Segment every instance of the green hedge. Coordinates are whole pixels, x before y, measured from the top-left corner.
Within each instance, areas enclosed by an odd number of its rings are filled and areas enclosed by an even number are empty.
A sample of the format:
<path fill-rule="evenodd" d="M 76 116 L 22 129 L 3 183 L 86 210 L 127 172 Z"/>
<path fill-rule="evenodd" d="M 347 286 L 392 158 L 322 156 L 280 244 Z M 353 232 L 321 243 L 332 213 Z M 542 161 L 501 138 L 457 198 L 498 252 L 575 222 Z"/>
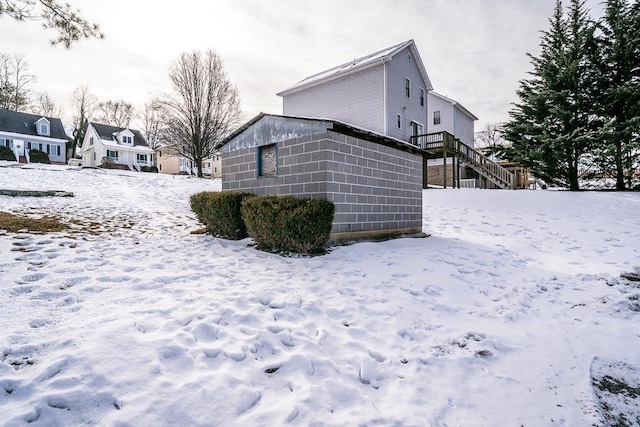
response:
<path fill-rule="evenodd" d="M 192 195 L 190 199 L 191 208 L 194 212 L 199 220 L 206 228 L 208 233 L 223 238 L 237 240 L 242 239 L 247 237 L 247 230 L 241 215 L 241 208 L 243 200 L 254 195 L 250 193 L 234 192 L 201 192 Z"/>
<path fill-rule="evenodd" d="M 16 158 L 12 150 L 8 147 L 4 146 L 0 146 L 0 160 L 16 161 Z"/>
<path fill-rule="evenodd" d="M 31 149 L 30 151 L 29 149 L 29 154 L 30 162 L 33 163 L 38 163 L 51 164 L 50 159 L 48 154 L 47 153 L 37 149 Z"/>
<path fill-rule="evenodd" d="M 330 236 L 335 208 L 333 202 L 323 199 L 306 199 L 289 196 L 261 196 L 246 199 L 242 205 L 242 217 L 246 226 L 249 236 L 255 240 L 259 249 L 277 252 L 292 252 L 306 254 L 319 254 L 325 252 L 325 248 Z"/>

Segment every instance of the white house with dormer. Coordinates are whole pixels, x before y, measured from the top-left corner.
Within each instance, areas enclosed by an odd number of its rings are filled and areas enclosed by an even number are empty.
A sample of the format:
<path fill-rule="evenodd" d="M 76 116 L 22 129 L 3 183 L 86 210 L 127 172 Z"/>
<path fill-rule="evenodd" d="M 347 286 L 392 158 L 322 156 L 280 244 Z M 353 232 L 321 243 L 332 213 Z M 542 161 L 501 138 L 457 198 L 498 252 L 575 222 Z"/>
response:
<path fill-rule="evenodd" d="M 66 159 L 66 145 L 68 138 L 60 119 L 2 109 L 0 109 L 0 146 L 9 147 L 16 157 L 16 161 L 30 162 L 29 151 L 34 150 L 40 150 L 48 154 L 51 163 L 64 164 Z"/>
<path fill-rule="evenodd" d="M 139 131 L 127 128 L 123 128 L 90 122 L 81 147 L 82 166 L 129 169 L 139 171 L 144 167 L 154 166 L 154 150 L 149 147 L 145 139 Z"/>

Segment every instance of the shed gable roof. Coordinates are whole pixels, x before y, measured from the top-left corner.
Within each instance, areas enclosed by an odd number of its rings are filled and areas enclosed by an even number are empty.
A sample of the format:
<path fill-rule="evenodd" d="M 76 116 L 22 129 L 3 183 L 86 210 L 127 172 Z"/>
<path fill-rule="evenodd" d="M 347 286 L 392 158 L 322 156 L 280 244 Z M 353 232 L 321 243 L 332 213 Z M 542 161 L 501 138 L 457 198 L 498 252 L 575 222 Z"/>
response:
<path fill-rule="evenodd" d="M 270 138 L 276 138 L 273 140 L 263 142 L 278 142 L 282 140 L 305 136 L 318 132 L 320 128 L 342 134 L 362 139 L 404 151 L 415 153 L 420 153 L 419 149 L 407 142 L 394 138 L 382 135 L 375 132 L 332 119 L 280 115 L 260 113 L 222 140 L 216 149 L 220 149 L 227 144 L 244 133 L 251 130 L 262 120 L 274 120 L 280 124 L 285 121 L 295 124 L 292 126 L 286 126 L 285 132 L 265 132 Z M 305 126 L 305 123 L 314 124 Z"/>
<path fill-rule="evenodd" d="M 96 131 L 99 137 L 104 140 L 115 140 L 115 134 L 118 134 L 128 129 L 133 133 L 134 137 L 134 146 L 148 146 L 146 140 L 143 136 L 140 131 L 128 128 L 117 127 L 108 125 L 91 122 L 91 124 Z"/>
<path fill-rule="evenodd" d="M 428 90 L 432 90 L 433 88 L 425 68 L 413 39 L 373 53 L 337 66 L 308 77 L 282 91 L 276 94 L 279 96 L 283 96 L 303 90 L 349 74 L 357 72 L 377 64 L 382 64 L 407 47 L 410 47 L 413 59 L 416 63 L 424 80 Z"/>
<path fill-rule="evenodd" d="M 10 110 L 0 109 L 0 131 L 8 132 L 32 136 L 45 137 L 68 140 L 69 138 L 60 119 L 27 113 L 18 112 Z M 49 135 L 43 135 L 39 134 L 35 124 L 45 118 L 49 123 Z"/>

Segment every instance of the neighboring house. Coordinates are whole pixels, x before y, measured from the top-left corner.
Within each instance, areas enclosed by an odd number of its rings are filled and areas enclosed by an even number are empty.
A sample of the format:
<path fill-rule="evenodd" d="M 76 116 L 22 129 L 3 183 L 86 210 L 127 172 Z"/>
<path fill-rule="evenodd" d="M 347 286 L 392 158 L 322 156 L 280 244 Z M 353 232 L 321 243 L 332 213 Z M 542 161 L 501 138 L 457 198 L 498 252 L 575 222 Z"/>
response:
<path fill-rule="evenodd" d="M 66 160 L 66 144 L 69 138 L 65 131 L 60 119 L 2 109 L 0 109 L 0 146 L 8 147 L 14 152 L 17 161 L 29 162 L 29 151 L 35 149 L 40 150 L 48 154 L 52 164 L 64 164 Z"/>
<path fill-rule="evenodd" d="M 307 78 L 277 94 L 283 98 L 283 115 L 329 118 L 347 123 L 390 137 L 407 141 L 411 136 L 425 133 L 426 127 L 428 98 L 427 93 L 433 89 L 413 39 L 338 66 Z"/>
<path fill-rule="evenodd" d="M 283 99 L 283 115 L 323 118 L 341 121 L 389 137 L 411 142 L 425 151 L 426 166 L 425 171 L 425 183 L 449 186 L 460 186 L 464 178 L 471 178 L 475 180 L 466 182 L 470 186 L 488 187 L 490 182 L 501 188 L 512 188 L 512 176 L 473 149 L 473 123 L 475 116 L 456 102 L 438 94 L 429 95 L 433 88 L 414 41 L 410 40 L 313 75 L 278 93 Z M 440 128 L 434 127 L 434 115 L 439 116 Z M 475 173 L 466 175 L 470 167 Z"/>
<path fill-rule="evenodd" d="M 150 167 L 154 165 L 154 151 L 148 145 L 141 133 L 135 130 L 90 122 L 82 144 L 82 166 L 128 169 L 140 171 L 142 167 Z"/>
<path fill-rule="evenodd" d="M 156 150 L 156 160 L 159 173 L 170 174 L 178 174 L 197 175 L 197 168 L 196 164 L 187 158 L 171 154 L 171 151 L 164 149 L 162 147 Z M 222 175 L 222 164 L 220 154 L 216 153 L 212 158 L 203 160 L 203 174 L 215 178 L 220 178 Z"/>
<path fill-rule="evenodd" d="M 223 140 L 220 150 L 222 157 L 222 190 L 248 191 L 257 194 L 274 194 L 327 199 L 335 203 L 335 212 L 331 235 L 333 241 L 365 237 L 381 237 L 422 232 L 422 194 L 423 182 L 422 171 L 423 157 L 421 150 L 407 142 L 385 136 L 335 120 L 273 115 L 261 113 Z"/>

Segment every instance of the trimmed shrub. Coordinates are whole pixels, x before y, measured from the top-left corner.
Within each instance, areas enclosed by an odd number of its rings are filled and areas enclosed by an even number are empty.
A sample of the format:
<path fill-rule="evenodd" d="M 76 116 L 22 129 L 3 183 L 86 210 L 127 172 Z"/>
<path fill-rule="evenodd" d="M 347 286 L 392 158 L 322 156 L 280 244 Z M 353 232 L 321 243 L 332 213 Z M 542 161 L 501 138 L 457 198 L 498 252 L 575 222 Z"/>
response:
<path fill-rule="evenodd" d="M 241 208 L 243 200 L 254 195 L 250 193 L 234 192 L 201 192 L 192 195 L 190 199 L 191 208 L 196 215 L 198 219 L 206 228 L 208 233 L 218 237 L 235 240 L 243 239 L 247 237 L 247 232 L 246 227 L 241 215 Z"/>
<path fill-rule="evenodd" d="M 50 159 L 48 154 L 47 153 L 37 149 L 30 149 L 29 152 L 30 162 L 33 163 L 38 163 L 51 164 Z"/>
<path fill-rule="evenodd" d="M 335 208 L 333 202 L 323 199 L 312 199 L 298 198 L 291 196 L 277 196 L 262 196 L 246 199 L 242 205 L 242 216 L 247 228 L 248 235 L 255 240 L 259 249 L 274 252 L 292 252 L 304 254 L 320 254 L 325 252 L 325 248 L 330 236 Z"/>
<path fill-rule="evenodd" d="M 0 160 L 16 161 L 16 158 L 12 150 L 8 147 L 4 146 L 0 146 Z"/>

